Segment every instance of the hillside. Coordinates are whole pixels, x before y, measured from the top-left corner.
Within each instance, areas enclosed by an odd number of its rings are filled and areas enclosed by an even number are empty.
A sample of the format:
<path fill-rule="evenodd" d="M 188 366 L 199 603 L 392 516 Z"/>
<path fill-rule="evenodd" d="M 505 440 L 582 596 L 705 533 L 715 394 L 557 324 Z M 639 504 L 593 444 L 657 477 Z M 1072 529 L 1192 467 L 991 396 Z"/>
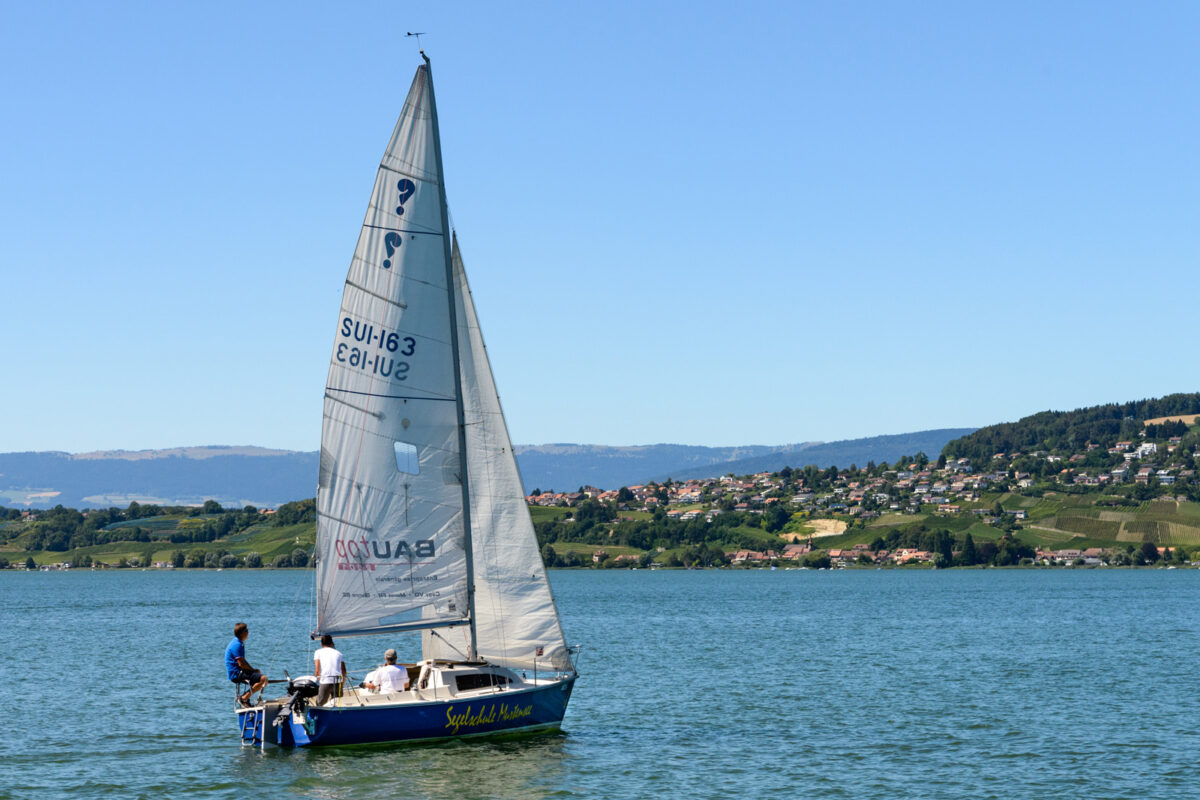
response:
<path fill-rule="evenodd" d="M 1145 423 L 1160 418 L 1164 425 L 1167 418 L 1186 416 L 1186 421 L 1172 423 L 1181 434 L 1195 421 L 1194 415 L 1200 412 L 1200 393 L 1177 393 L 1160 398 L 1100 405 L 1068 411 L 1044 411 L 1013 422 L 990 425 L 947 443 L 943 452 L 948 458 L 967 457 L 977 464 L 989 460 L 997 453 L 1013 454 L 1018 452 L 1043 451 L 1050 453 L 1075 452 L 1084 450 L 1089 443 L 1104 449 L 1114 447 L 1119 440 L 1136 441 L 1145 429 Z"/>
<path fill-rule="evenodd" d="M 938 454 L 950 440 L 970 433 L 974 428 L 933 430 L 806 445 L 794 448 L 782 448 L 770 453 L 694 468 L 676 469 L 658 474 L 655 479 L 659 481 L 668 479 L 685 480 L 731 474 L 739 475 L 781 471 L 785 466 L 798 467 L 813 465 L 823 469 L 832 466 L 846 468 L 852 465 L 864 466 L 871 462 L 893 462 L 903 456 L 914 456 L 918 453 Z"/>
<path fill-rule="evenodd" d="M 1056 459 L 1074 456 L 1096 476 L 1099 470 L 1114 468 L 1124 460 L 1118 442 L 1142 442 L 1144 433 L 1154 440 L 1184 435 L 1200 413 L 1200 393 L 1179 393 L 1160 398 L 1102 405 L 1065 412 L 1049 411 L 979 429 L 944 429 L 832 442 L 715 447 L 662 444 L 620 447 L 580 444 L 515 445 L 525 490 L 572 490 L 585 485 L 611 490 L 652 480 L 689 480 L 729 474 L 753 474 L 807 466 L 864 467 L 922 453 L 968 459 L 979 468 L 989 467 L 997 453 L 1018 458 L 994 465 L 1044 478 L 1063 469 Z M 228 507 L 271 507 L 312 495 L 317 469 L 317 453 L 246 447 L 211 446 L 142 451 L 112 451 L 76 454 L 56 452 L 0 453 L 0 506 L 38 509 L 61 505 L 78 508 L 123 507 L 132 501 L 165 505 L 197 505 L 211 498 Z"/>
<path fill-rule="evenodd" d="M 115 566 L 173 563 L 176 567 L 308 566 L 315 539 L 314 502 L 309 500 L 281 505 L 277 512 L 263 512 L 253 508 L 225 509 L 212 500 L 199 507 L 163 507 L 133 503 L 124 509 L 92 510 L 84 514 L 74 509 L 58 507 L 43 512 L 0 511 L 0 565 L 22 566 L 31 558 L 38 565 L 68 563 L 76 567 L 100 564 Z"/>
<path fill-rule="evenodd" d="M 1200 418 L 1196 417 L 1197 395 L 1173 395 L 1165 398 L 1033 415 L 1018 422 L 992 426 L 948 442 L 936 463 L 922 456 L 822 470 L 812 466 L 771 472 L 753 469 L 733 470 L 734 476 L 637 486 L 587 499 L 574 495 L 530 496 L 547 560 L 567 566 L 648 564 L 721 566 L 803 561 L 814 566 L 836 564 L 970 566 L 1056 565 L 1111 566 L 1162 564 L 1179 567 L 1200 560 Z"/>
<path fill-rule="evenodd" d="M 57 452 L 0 453 L 0 506 L 41 509 L 62 505 L 75 508 L 122 507 L 133 501 L 163 505 L 196 505 L 210 498 L 230 507 L 275 507 L 287 501 L 312 496 L 317 472 L 318 453 L 246 447 L 209 446 L 137 451 L 111 451 L 76 454 Z M 936 453 L 950 436 L 967 432 L 959 430 L 886 436 L 842 442 L 710 447 L 663 444 L 621 447 L 580 444 L 515 445 L 526 492 L 536 488 L 565 490 L 587 485 L 616 488 L 662 476 L 717 475 L 732 471 L 758 471 L 778 469 L 787 464 L 845 465 L 895 459 L 899 454 Z"/>
<path fill-rule="evenodd" d="M 715 447 L 662 444 L 634 446 L 615 446 L 572 444 L 514 445 L 526 492 L 536 488 L 565 490 L 583 486 L 610 488 L 646 481 L 657 475 L 694 470 L 709 474 L 718 465 L 736 460 L 767 456 L 782 452 L 797 452 L 821 443 L 812 442 L 799 444 L 775 446 L 754 445 L 731 447 Z"/>
<path fill-rule="evenodd" d="M 935 463 L 928 458 L 919 435 L 830 444 L 846 455 L 863 446 L 864 463 L 823 469 L 814 464 L 772 471 L 761 469 L 763 453 L 733 462 L 748 466 L 728 475 L 660 483 L 633 483 L 620 491 L 542 492 L 528 498 L 544 560 L 551 566 L 607 567 L 655 564 L 722 566 L 766 563 L 959 566 L 1188 564 L 1200 559 L 1200 427 L 1188 409 L 1188 395 L 1159 400 L 1037 415 L 949 442 Z M 196 508 L 139 505 L 81 512 L 60 508 L 41 513 L 0 509 L 0 559 L 10 564 L 114 564 L 171 560 L 181 566 L 241 566 L 303 564 L 313 542 L 314 502 L 287 503 L 273 513 L 251 508 L 225 510 L 213 501 Z M 911 451 L 902 459 L 874 460 L 885 445 Z M 805 460 L 818 457 L 824 444 L 794 449 Z M 946 452 L 972 447 L 985 454 L 979 460 Z M 594 448 L 555 445 L 595 457 Z M 1013 442 L 1033 442 L 1032 449 L 1012 448 Z M 208 453 L 209 459 L 252 457 Z M 1153 414 L 1140 421 L 1127 412 Z"/>

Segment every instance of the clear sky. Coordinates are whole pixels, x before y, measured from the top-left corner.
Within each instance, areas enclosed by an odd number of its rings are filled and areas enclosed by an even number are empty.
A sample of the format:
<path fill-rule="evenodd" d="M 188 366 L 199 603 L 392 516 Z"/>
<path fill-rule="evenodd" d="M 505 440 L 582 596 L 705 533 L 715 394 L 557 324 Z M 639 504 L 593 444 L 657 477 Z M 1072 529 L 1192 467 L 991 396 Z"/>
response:
<path fill-rule="evenodd" d="M 441 117 L 449 197 L 514 442 L 762 444 L 835 439 L 1012 420 L 1029 413 L 1196 390 L 1200 229 L 1200 5 L 1195 4 L 886 2 L 322 3 L 4 3 L 0 12 L 0 342 L 0 451 L 126 449 L 242 443 L 313 451 L 319 444 L 322 393 L 344 279 L 379 160 L 419 59 L 404 31 L 427 30 Z"/>

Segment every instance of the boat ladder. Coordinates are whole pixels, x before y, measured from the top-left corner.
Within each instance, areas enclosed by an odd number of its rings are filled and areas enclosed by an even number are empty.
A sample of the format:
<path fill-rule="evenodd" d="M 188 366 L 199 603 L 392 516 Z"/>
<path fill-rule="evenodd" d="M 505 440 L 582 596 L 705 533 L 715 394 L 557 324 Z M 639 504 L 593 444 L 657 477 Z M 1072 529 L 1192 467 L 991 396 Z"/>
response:
<path fill-rule="evenodd" d="M 257 709 L 248 709 L 240 714 L 241 739 L 243 744 L 252 744 L 265 745 L 266 708 Z"/>

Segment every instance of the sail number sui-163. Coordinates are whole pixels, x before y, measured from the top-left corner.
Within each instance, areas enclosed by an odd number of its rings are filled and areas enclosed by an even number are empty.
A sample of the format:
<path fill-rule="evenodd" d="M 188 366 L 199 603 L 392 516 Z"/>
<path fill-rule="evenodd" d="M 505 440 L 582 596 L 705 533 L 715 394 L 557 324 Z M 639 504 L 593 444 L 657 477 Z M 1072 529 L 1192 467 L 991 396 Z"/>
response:
<path fill-rule="evenodd" d="M 401 337 L 398 332 L 389 332 L 381 327 L 377 329 L 374 324 L 357 322 L 350 317 L 344 317 L 339 331 L 340 337 L 366 345 L 360 348 L 348 342 L 339 342 L 333 356 L 338 362 L 394 380 L 405 380 L 410 369 L 409 362 L 388 356 L 380 350 L 406 357 L 414 355 L 417 341 L 410 336 Z M 373 353 L 368 349 L 370 345 L 375 345 L 377 352 Z"/>

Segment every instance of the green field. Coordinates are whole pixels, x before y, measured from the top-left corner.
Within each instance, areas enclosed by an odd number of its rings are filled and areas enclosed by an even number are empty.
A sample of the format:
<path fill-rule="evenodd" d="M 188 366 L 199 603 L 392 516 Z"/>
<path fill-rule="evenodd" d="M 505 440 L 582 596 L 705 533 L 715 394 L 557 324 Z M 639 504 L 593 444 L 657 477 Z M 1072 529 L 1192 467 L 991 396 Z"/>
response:
<path fill-rule="evenodd" d="M 950 515 L 935 513 L 929 505 L 919 514 L 886 513 L 860 527 L 851 527 L 844 534 L 816 539 L 813 544 L 821 548 L 847 548 L 857 544 L 868 544 L 892 528 L 904 530 L 921 523 L 931 530 L 948 529 L 958 538 L 968 531 L 976 541 L 998 539 L 1004 534 L 1001 529 L 985 524 L 980 517 L 965 512 L 973 508 L 991 509 L 997 501 L 1007 510 L 1025 509 L 1028 519 L 1018 521 L 1017 537 L 1030 544 L 1052 549 L 1098 547 L 1111 548 L 1148 540 L 1162 546 L 1200 546 L 1200 503 L 1156 500 L 1135 506 L 1112 507 L 1114 496 L 1051 492 L 1042 497 L 1028 497 L 1010 493 L 981 495 L 980 501 L 959 503 L 965 513 Z"/>
<path fill-rule="evenodd" d="M 866 523 L 868 528 L 884 528 L 897 527 L 917 521 L 921 521 L 928 518 L 929 514 L 908 514 L 888 512 Z"/>
<path fill-rule="evenodd" d="M 626 555 L 641 555 L 644 551 L 633 547 L 617 545 L 602 545 L 566 542 L 559 541 L 550 545 L 560 556 L 570 553 L 575 553 L 589 557 L 599 551 L 605 551 L 609 556 Z"/>
<path fill-rule="evenodd" d="M 1119 509 L 1081 505 L 1078 497 L 1072 497 L 1073 503 L 1056 504 L 1050 499 L 1041 501 L 1048 513 L 1030 521 L 1034 527 L 1045 532 L 1062 534 L 1098 543 L 1092 546 L 1115 546 L 1119 544 L 1150 541 L 1163 546 L 1174 545 L 1200 545 L 1200 503 L 1157 500 Z"/>
<path fill-rule="evenodd" d="M 288 526 L 274 526 L 268 523 L 260 523 L 226 538 L 204 543 L 174 543 L 167 541 L 143 542 L 124 541 L 79 548 L 67 551 L 26 551 L 21 534 L 0 545 L 0 555 L 13 563 L 22 563 L 29 555 L 40 565 L 70 561 L 77 555 L 91 556 L 94 561 L 115 564 L 122 559 L 140 559 L 149 550 L 154 561 L 168 561 L 175 551 L 189 552 L 195 549 L 210 551 L 223 550 L 239 556 L 252 552 L 258 552 L 265 563 L 269 563 L 278 555 L 290 555 L 297 547 L 311 553 L 315 544 L 315 524 L 311 522 Z M 196 524 L 203 524 L 204 517 L 175 517 L 163 516 L 119 523 L 106 529 L 137 527 L 158 534 L 185 529 Z M 8 533 L 27 528 L 23 523 L 7 523 L 2 529 Z"/>
<path fill-rule="evenodd" d="M 529 511 L 534 524 L 546 521 L 552 521 L 565 518 L 571 509 L 567 508 L 534 506 L 530 506 Z"/>

